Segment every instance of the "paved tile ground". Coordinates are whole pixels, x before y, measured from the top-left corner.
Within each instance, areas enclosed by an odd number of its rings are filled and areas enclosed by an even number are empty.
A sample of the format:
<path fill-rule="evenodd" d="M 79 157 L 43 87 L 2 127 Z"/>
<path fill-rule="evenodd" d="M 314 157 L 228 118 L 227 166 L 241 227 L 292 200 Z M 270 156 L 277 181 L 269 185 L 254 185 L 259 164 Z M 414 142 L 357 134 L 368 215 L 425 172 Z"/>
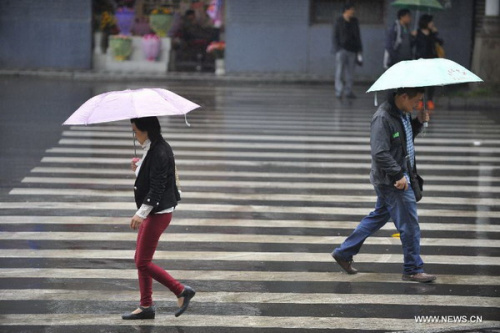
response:
<path fill-rule="evenodd" d="M 429 129 L 416 140 L 419 171 L 426 180 L 425 197 L 419 205 L 423 256 L 428 272 L 439 275 L 435 284 L 420 284 L 401 281 L 402 255 L 394 226 L 390 223 L 367 241 L 356 261 L 359 275 L 344 275 L 330 257 L 330 253 L 374 206 L 375 194 L 369 183 L 369 123 L 374 110 L 372 96 L 362 94 L 365 87 L 356 87 L 359 98 L 351 102 L 334 99 L 332 84 L 269 84 L 172 81 L 161 84 L 203 106 L 189 115 L 190 127 L 186 127 L 183 118 L 161 118 L 164 136 L 174 149 L 182 183 L 183 199 L 159 246 L 155 261 L 180 280 L 198 291 L 187 314 L 174 319 L 175 297 L 157 283 L 154 287 L 158 314 L 154 321 L 123 322 L 119 315 L 136 307 L 139 298 L 133 257 L 136 233 L 127 228 L 129 217 L 135 212 L 132 195 L 133 175 L 127 170 L 133 151 L 131 132 L 127 121 L 86 127 L 63 127 L 59 125 L 86 99 L 104 91 L 155 85 L 159 82 L 97 82 L 20 77 L 1 77 L 2 141 L 0 160 L 3 167 L 0 191 L 0 331 L 10 332 L 356 332 L 414 331 L 423 332 L 500 332 L 499 312 L 500 128 L 495 112 L 466 110 L 444 103 L 435 111 Z"/>

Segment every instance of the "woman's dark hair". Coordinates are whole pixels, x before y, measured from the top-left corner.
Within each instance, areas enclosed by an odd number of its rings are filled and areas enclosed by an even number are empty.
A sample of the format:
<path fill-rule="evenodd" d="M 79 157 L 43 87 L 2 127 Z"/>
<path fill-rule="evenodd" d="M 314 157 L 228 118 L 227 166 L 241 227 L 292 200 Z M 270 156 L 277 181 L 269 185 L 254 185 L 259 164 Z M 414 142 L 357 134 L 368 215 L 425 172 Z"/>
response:
<path fill-rule="evenodd" d="M 410 14 L 410 10 L 405 8 L 404 9 L 400 9 L 397 13 L 397 18 L 400 19 L 405 16 Z"/>
<path fill-rule="evenodd" d="M 162 138 L 161 131 L 161 127 L 157 117 L 154 116 L 150 117 L 136 118 L 130 119 L 130 122 L 135 124 L 137 128 L 141 131 L 147 131 L 148 133 L 148 137 L 151 142 L 154 142 Z"/>
<path fill-rule="evenodd" d="M 398 88 L 396 91 L 396 95 L 400 95 L 407 94 L 409 98 L 412 98 L 416 96 L 420 93 L 425 93 L 425 88 L 423 87 L 416 87 L 414 88 Z"/>
<path fill-rule="evenodd" d="M 428 29 L 428 27 L 429 23 L 433 21 L 433 17 L 432 15 L 424 14 L 420 17 L 419 22 L 419 28 L 422 29 Z"/>

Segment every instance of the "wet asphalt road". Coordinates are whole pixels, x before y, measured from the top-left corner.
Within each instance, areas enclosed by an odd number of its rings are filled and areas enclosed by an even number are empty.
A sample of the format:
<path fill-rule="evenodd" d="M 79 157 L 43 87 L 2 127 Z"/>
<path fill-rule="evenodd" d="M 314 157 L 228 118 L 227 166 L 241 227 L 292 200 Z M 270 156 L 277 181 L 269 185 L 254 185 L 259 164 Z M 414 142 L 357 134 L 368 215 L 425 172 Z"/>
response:
<path fill-rule="evenodd" d="M 355 263 L 361 273 L 353 277 L 342 273 L 329 254 L 374 206 L 374 192 L 368 182 L 369 164 L 369 121 L 374 111 L 373 100 L 357 87 L 359 98 L 353 101 L 336 101 L 330 85 L 258 84 L 216 84 L 212 82 L 128 83 L 98 83 L 26 78 L 1 77 L 0 82 L 1 135 L 0 214 L 0 332 L 296 332 L 437 331 L 498 332 L 500 255 L 500 136 L 499 115 L 494 111 L 448 110 L 444 108 L 436 110 L 427 133 L 416 141 L 419 169 L 426 181 L 425 199 L 419 204 L 423 255 L 427 272 L 439 275 L 436 283 L 426 285 L 401 281 L 401 246 L 390 223 L 367 241 Z M 126 170 L 133 151 L 129 125 L 125 122 L 86 127 L 62 127 L 62 122 L 87 99 L 103 91 L 158 85 L 172 90 L 203 106 L 189 115 L 192 128 L 185 127 L 183 118 L 162 118 L 163 134 L 175 150 L 183 188 L 183 200 L 159 246 L 155 261 L 198 292 L 188 312 L 177 320 L 171 315 L 175 309 L 175 297 L 155 283 L 154 289 L 158 312 L 155 321 L 123 322 L 119 315 L 136 307 L 139 296 L 133 260 L 135 233 L 127 228 L 128 219 L 134 212 L 132 193 L 133 176 Z M 438 323 L 417 323 L 414 316 L 437 316 Z"/>

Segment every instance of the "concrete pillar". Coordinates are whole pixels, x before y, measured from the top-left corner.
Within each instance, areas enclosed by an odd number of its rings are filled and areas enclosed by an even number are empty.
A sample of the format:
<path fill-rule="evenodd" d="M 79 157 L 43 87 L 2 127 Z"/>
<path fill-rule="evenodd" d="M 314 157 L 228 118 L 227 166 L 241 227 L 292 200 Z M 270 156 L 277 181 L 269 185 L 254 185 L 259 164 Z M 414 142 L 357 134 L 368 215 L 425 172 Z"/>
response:
<path fill-rule="evenodd" d="M 478 33 L 476 33 L 473 57 L 472 70 L 478 75 L 487 83 L 500 83 L 500 66 L 497 65 L 500 57 L 500 0 L 486 0 L 485 5 L 485 14 L 482 27 Z"/>
<path fill-rule="evenodd" d="M 486 0 L 485 5 L 485 15 L 488 16 L 498 16 L 500 13 L 500 1 L 498 0 Z"/>

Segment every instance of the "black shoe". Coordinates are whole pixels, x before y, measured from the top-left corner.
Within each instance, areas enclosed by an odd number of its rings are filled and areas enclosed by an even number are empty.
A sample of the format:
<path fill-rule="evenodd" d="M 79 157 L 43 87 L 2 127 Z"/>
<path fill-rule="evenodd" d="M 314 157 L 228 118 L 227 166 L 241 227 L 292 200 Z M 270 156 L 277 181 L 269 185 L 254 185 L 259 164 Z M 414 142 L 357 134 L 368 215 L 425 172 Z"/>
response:
<path fill-rule="evenodd" d="M 429 274 L 425 273 L 421 272 L 423 273 L 418 273 L 410 275 L 403 274 L 402 279 L 404 281 L 412 281 L 424 283 L 428 283 L 433 281 L 436 280 L 437 277 L 434 275 Z"/>
<path fill-rule="evenodd" d="M 345 271 L 349 274 L 354 275 L 352 274 L 356 274 L 359 272 L 352 266 L 352 262 L 354 261 L 348 261 L 344 260 L 338 256 L 334 253 L 331 254 L 334 259 L 341 267 Z"/>
<path fill-rule="evenodd" d="M 141 306 L 139 307 L 142 311 L 142 312 L 135 314 L 131 313 L 122 315 L 122 319 L 127 320 L 135 320 L 150 319 L 154 319 L 155 317 L 155 307 L 151 306 L 147 308 Z"/>
<path fill-rule="evenodd" d="M 352 94 L 354 93 L 350 93 L 345 96 L 349 99 L 356 99 L 357 98 L 356 95 Z"/>
<path fill-rule="evenodd" d="M 177 296 L 177 298 L 181 298 L 184 297 L 184 300 L 182 306 L 175 313 L 175 317 L 177 317 L 184 313 L 188 307 L 191 299 L 195 296 L 196 292 L 191 287 L 187 286 L 186 285 L 182 293 Z"/>

